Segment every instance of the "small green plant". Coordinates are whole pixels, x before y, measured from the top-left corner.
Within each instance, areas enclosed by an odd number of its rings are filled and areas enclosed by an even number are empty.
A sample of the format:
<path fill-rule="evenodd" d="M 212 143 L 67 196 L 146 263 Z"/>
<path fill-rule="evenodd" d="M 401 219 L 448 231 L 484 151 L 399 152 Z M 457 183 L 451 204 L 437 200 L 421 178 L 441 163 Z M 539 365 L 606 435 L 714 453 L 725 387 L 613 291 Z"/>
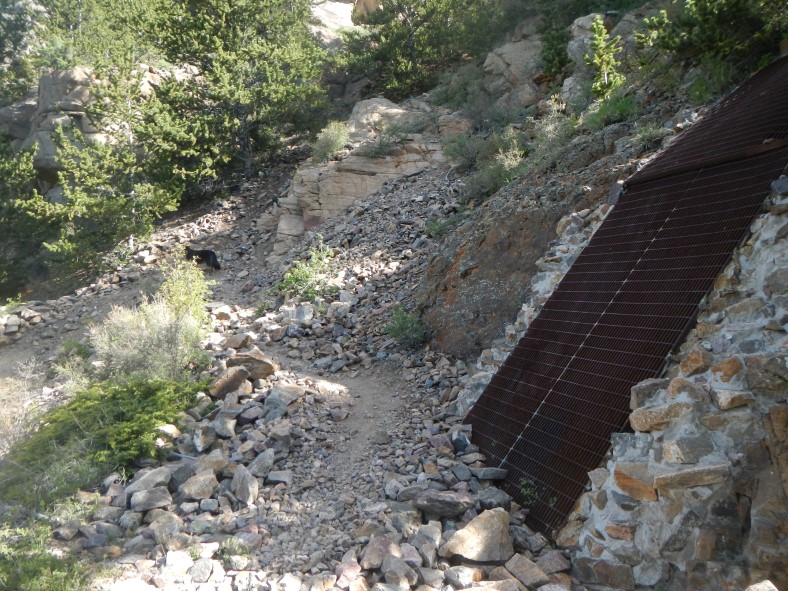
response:
<path fill-rule="evenodd" d="M 661 145 L 664 138 L 670 135 L 670 131 L 657 124 L 651 124 L 640 127 L 636 130 L 635 137 L 640 141 L 642 150 L 646 152 L 652 151 L 658 149 Z"/>
<path fill-rule="evenodd" d="M 392 153 L 402 141 L 408 129 L 403 125 L 398 123 L 394 123 L 387 126 L 379 132 L 375 138 L 366 142 L 356 149 L 355 153 L 361 156 L 375 159 L 384 157 Z"/>
<path fill-rule="evenodd" d="M 611 124 L 629 120 L 635 117 L 639 110 L 635 97 L 618 92 L 612 92 L 605 98 L 595 101 L 588 110 L 588 113 L 583 123 L 584 127 L 590 131 L 597 131 Z"/>
<path fill-rule="evenodd" d="M 96 572 L 95 566 L 77 561 L 73 556 L 57 558 L 47 546 L 51 538 L 51 526 L 42 521 L 36 521 L 17 512 L 5 511 L 0 526 L 0 589 L 27 591 L 87 591 Z"/>
<path fill-rule="evenodd" d="M 698 105 L 706 104 L 713 98 L 720 95 L 729 90 L 735 79 L 735 71 L 732 65 L 722 59 L 710 57 L 699 66 L 697 74 L 692 80 L 687 88 L 687 94 L 692 103 Z"/>
<path fill-rule="evenodd" d="M 61 346 L 61 353 L 64 358 L 72 357 L 76 357 L 84 361 L 92 355 L 92 350 L 90 346 L 74 338 L 68 337 L 63 342 Z"/>
<path fill-rule="evenodd" d="M 250 550 L 247 544 L 241 539 L 234 537 L 228 537 L 221 542 L 216 556 L 221 560 L 225 560 L 233 556 L 250 556 Z"/>
<path fill-rule="evenodd" d="M 535 506 L 539 502 L 540 496 L 537 486 L 533 480 L 525 477 L 521 477 L 518 483 L 518 491 L 521 496 L 521 503 L 524 508 L 530 508 Z"/>
<path fill-rule="evenodd" d="M 192 560 L 196 561 L 201 558 L 202 554 L 202 549 L 200 543 L 196 543 L 187 547 L 187 552 Z"/>
<path fill-rule="evenodd" d="M 393 309 L 391 322 L 386 325 L 386 330 L 387 334 L 401 343 L 407 346 L 413 347 L 422 344 L 426 337 L 426 330 L 421 320 L 418 315 L 406 312 L 401 306 Z"/>
<path fill-rule="evenodd" d="M 347 123 L 336 121 L 331 121 L 317 136 L 316 140 L 312 144 L 312 157 L 315 162 L 321 162 L 331 159 L 333 155 L 344 147 L 348 141 L 350 135 Z"/>
<path fill-rule="evenodd" d="M 439 219 L 429 219 L 425 224 L 425 230 L 430 237 L 440 239 L 463 222 L 469 216 L 466 210 L 460 210 L 446 218 L 438 220 Z"/>
<path fill-rule="evenodd" d="M 161 266 L 164 277 L 164 281 L 157 291 L 157 295 L 162 298 L 177 317 L 183 317 L 190 316 L 202 324 L 207 324 L 209 318 L 205 306 L 205 302 L 210 292 L 211 287 L 216 282 L 206 280 L 194 261 L 190 261 L 183 258 L 176 258 L 175 260 L 165 261 Z"/>
<path fill-rule="evenodd" d="M 617 70 L 621 65 L 617 58 L 622 49 L 619 44 L 621 40 L 620 36 L 609 38 L 601 15 L 597 15 L 592 24 L 592 34 L 590 47 L 591 53 L 584 56 L 586 62 L 594 71 L 594 80 L 592 86 L 592 92 L 596 98 L 605 98 L 614 90 L 624 84 L 626 77 Z"/>
<path fill-rule="evenodd" d="M 548 169 L 553 166 L 568 144 L 576 133 L 577 123 L 576 117 L 566 113 L 566 104 L 561 100 L 559 95 L 553 95 L 548 101 L 548 112 L 535 122 L 535 136 L 529 146 L 529 155 L 526 161 L 525 166 L 527 171 L 540 172 Z"/>
<path fill-rule="evenodd" d="M 303 300 L 310 300 L 326 294 L 331 290 L 325 274 L 329 267 L 329 262 L 334 255 L 333 250 L 329 247 L 323 244 L 322 236 L 317 235 L 317 244 L 309 250 L 307 261 L 296 261 L 285 274 L 277 289 L 287 296 L 296 296 Z"/>
<path fill-rule="evenodd" d="M 485 139 L 475 136 L 456 136 L 448 141 L 446 147 L 446 155 L 461 170 L 475 169 L 474 174 L 468 179 L 462 193 L 462 198 L 465 202 L 482 200 L 513 180 L 525 170 L 524 159 L 526 155 L 526 135 L 512 128 L 508 128 L 502 132 L 492 133 Z"/>
<path fill-rule="evenodd" d="M 4 305 L 0 306 L 0 314 L 10 314 L 17 310 L 21 306 L 22 298 L 22 294 L 20 293 L 15 297 L 7 297 Z"/>

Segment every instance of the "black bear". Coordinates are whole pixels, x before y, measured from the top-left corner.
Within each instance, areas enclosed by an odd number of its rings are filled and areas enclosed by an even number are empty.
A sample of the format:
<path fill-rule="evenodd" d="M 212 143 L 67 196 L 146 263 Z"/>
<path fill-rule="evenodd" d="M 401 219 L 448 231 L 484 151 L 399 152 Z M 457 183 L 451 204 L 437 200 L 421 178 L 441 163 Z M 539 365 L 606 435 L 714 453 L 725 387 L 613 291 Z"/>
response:
<path fill-rule="evenodd" d="M 186 259 L 194 260 L 199 263 L 203 263 L 216 270 L 220 270 L 221 267 L 216 254 L 213 250 L 207 249 L 194 249 L 187 246 L 186 249 Z"/>

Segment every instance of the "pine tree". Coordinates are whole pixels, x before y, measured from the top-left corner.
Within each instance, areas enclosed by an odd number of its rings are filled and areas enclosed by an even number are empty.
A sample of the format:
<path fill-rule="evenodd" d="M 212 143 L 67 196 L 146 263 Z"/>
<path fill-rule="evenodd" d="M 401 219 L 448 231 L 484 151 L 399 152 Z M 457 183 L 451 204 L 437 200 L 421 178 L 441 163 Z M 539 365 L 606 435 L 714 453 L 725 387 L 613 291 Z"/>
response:
<path fill-rule="evenodd" d="M 275 148 L 283 130 L 294 122 L 302 112 L 314 107 L 322 96 L 318 83 L 324 56 L 307 28 L 310 11 L 310 0 L 175 0 L 157 24 L 156 33 L 166 56 L 173 63 L 186 63 L 196 66 L 201 74 L 197 82 L 179 90 L 169 87 L 161 99 L 179 103 L 189 117 L 194 116 L 208 129 L 215 142 L 222 146 L 222 151 L 240 159 L 245 175 L 251 172 L 253 155 Z"/>
<path fill-rule="evenodd" d="M 620 35 L 610 39 L 601 16 L 597 15 L 592 23 L 591 53 L 585 55 L 586 63 L 593 68 L 595 74 L 592 86 L 592 93 L 597 98 L 607 98 L 611 92 L 622 85 L 626 79 L 618 70 L 620 63 L 615 57 L 621 52 L 620 41 Z"/>

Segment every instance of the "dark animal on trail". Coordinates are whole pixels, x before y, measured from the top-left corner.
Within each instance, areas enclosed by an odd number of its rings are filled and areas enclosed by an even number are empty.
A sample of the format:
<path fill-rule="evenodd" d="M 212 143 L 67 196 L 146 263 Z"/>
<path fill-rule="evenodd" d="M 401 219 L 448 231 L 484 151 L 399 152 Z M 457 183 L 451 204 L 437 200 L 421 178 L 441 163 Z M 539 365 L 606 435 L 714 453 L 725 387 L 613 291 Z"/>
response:
<path fill-rule="evenodd" d="M 198 263 L 203 263 L 216 270 L 220 270 L 221 267 L 216 254 L 213 250 L 207 249 L 194 249 L 187 246 L 186 249 L 186 258 L 190 260 L 194 260 Z"/>

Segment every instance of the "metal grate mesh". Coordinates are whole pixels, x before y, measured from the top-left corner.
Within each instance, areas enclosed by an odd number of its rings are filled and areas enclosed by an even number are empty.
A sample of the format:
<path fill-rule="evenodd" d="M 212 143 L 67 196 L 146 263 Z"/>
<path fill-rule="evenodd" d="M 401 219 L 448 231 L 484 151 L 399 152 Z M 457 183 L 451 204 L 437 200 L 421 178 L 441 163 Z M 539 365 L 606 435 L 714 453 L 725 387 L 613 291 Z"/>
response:
<path fill-rule="evenodd" d="M 772 145 L 788 130 L 788 101 L 781 100 L 788 92 L 788 59 L 758 74 L 688 132 L 668 150 L 624 184 L 627 189 L 465 419 L 473 425 L 474 440 L 492 464 L 509 469 L 504 488 L 529 510 L 528 525 L 551 536 L 562 526 L 588 482 L 587 472 L 597 467 L 610 446 L 610 435 L 627 427 L 631 388 L 637 382 L 661 374 L 669 353 L 679 345 L 695 322 L 699 303 L 746 234 L 755 215 L 759 212 L 770 183 L 788 166 L 788 145 Z M 759 131 L 749 130 L 751 119 Z"/>

